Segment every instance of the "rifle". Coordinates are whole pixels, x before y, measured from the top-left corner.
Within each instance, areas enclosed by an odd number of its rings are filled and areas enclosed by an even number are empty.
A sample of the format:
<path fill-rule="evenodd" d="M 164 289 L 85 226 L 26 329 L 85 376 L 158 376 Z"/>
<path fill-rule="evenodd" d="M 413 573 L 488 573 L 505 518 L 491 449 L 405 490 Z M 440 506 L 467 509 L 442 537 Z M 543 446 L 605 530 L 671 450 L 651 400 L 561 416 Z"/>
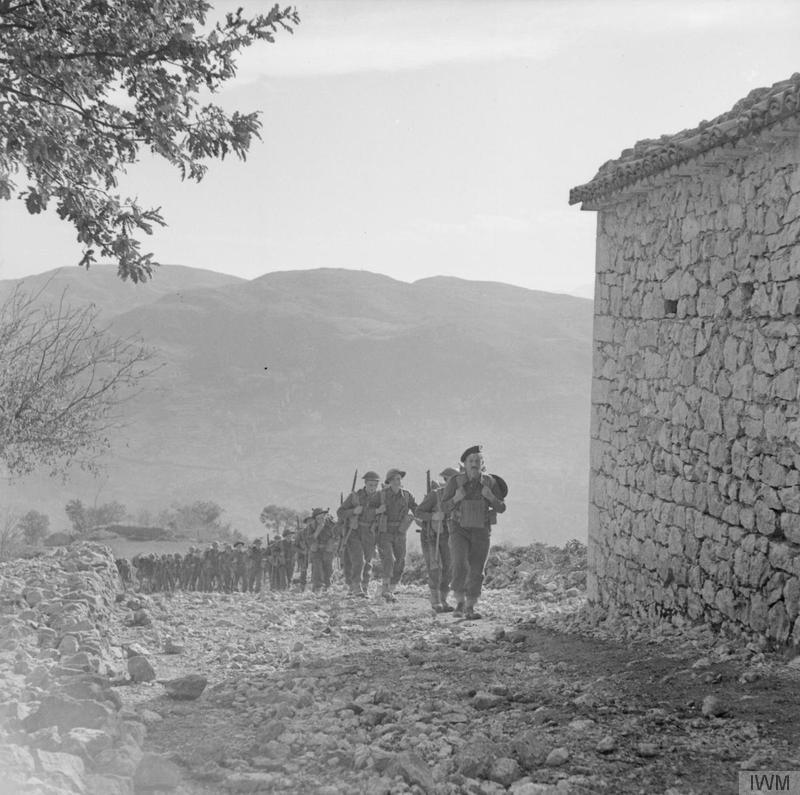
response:
<path fill-rule="evenodd" d="M 440 542 L 440 537 L 443 523 L 442 519 L 432 521 L 432 528 L 435 524 L 436 534 L 435 542 L 436 544 L 436 559 L 441 567 Z M 442 490 L 437 488 L 436 493 L 436 508 L 437 512 L 441 512 L 441 496 Z"/>
<path fill-rule="evenodd" d="M 341 556 L 343 553 L 346 554 L 346 545 L 353 528 L 352 527 L 352 523 L 349 519 L 347 522 L 347 529 L 342 538 L 339 548 L 338 556 Z M 356 492 L 358 470 L 356 467 L 354 473 L 351 491 L 351 495 Z M 340 505 L 340 507 L 343 503 L 343 499 Z"/>
<path fill-rule="evenodd" d="M 426 494 L 429 494 L 431 490 L 431 479 L 430 470 L 429 468 L 426 472 Z"/>

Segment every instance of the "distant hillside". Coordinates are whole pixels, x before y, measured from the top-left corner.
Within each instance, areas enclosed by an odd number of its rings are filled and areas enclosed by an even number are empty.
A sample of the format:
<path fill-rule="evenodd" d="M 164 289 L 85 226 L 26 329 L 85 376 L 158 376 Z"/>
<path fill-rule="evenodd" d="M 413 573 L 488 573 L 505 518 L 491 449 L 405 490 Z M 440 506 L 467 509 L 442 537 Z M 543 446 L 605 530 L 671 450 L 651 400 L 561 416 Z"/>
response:
<path fill-rule="evenodd" d="M 43 298 L 50 300 L 59 300 L 66 289 L 67 300 L 95 303 L 105 318 L 157 300 L 168 294 L 179 296 L 189 290 L 219 287 L 245 281 L 237 277 L 206 270 L 176 265 L 163 265 L 157 268 L 152 279 L 144 283 L 137 284 L 119 279 L 114 265 L 95 265 L 88 270 L 76 266 L 60 268 L 21 279 L 0 280 L 0 302 L 19 284 L 24 282 L 25 291 L 36 293 L 41 290 Z"/>
<path fill-rule="evenodd" d="M 367 272 L 328 269 L 270 273 L 258 279 L 193 289 L 197 272 L 190 269 L 184 289 L 131 305 L 113 317 L 114 329 L 124 335 L 139 330 L 160 352 L 165 364 L 127 411 L 128 424 L 115 438 L 105 477 L 98 485 L 79 472 L 66 485 L 32 477 L 14 487 L 14 503 L 52 512 L 54 530 L 62 520 L 64 503 L 71 497 L 116 499 L 131 507 L 162 507 L 175 500 L 213 499 L 227 509 L 224 517 L 245 533 L 256 534 L 260 509 L 269 502 L 308 509 L 315 505 L 337 507 L 340 491 L 348 492 L 353 472 L 397 466 L 408 471 L 407 486 L 421 499 L 427 467 L 435 473 L 454 462 L 465 446 L 482 441 L 490 468 L 510 483 L 509 510 L 500 520 L 497 536 L 520 543 L 538 540 L 560 543 L 586 534 L 592 310 L 591 301 L 499 284 L 438 277 L 409 284 Z"/>

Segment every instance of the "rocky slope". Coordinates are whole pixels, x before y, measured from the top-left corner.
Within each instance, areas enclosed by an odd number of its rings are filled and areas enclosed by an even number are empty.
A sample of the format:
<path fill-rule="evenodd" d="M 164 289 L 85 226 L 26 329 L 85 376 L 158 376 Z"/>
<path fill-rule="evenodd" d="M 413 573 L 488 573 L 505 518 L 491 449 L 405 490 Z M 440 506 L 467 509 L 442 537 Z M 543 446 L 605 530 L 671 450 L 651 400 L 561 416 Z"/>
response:
<path fill-rule="evenodd" d="M 113 558 L 107 549 L 87 544 L 58 549 L 50 556 L 0 565 L 0 766 L 5 774 L 0 781 L 0 793 L 15 793 L 91 793 L 95 795 L 122 795 L 133 791 L 132 781 L 144 756 L 140 748 L 145 729 L 137 716 L 125 711 L 119 693 L 112 687 L 124 669 L 122 650 L 110 640 L 116 633 L 118 618 L 115 607 L 120 584 Z"/>

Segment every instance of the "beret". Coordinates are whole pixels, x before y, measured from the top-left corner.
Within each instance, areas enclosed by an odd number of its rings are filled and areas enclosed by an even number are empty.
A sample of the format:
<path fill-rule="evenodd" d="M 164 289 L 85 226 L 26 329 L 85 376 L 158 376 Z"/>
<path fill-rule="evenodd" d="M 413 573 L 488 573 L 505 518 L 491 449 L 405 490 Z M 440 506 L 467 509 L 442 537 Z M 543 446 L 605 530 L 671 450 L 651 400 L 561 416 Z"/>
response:
<path fill-rule="evenodd" d="M 467 457 L 473 454 L 478 453 L 482 453 L 483 449 L 482 445 L 475 445 L 470 447 L 463 452 L 459 460 L 463 463 L 465 462 Z"/>

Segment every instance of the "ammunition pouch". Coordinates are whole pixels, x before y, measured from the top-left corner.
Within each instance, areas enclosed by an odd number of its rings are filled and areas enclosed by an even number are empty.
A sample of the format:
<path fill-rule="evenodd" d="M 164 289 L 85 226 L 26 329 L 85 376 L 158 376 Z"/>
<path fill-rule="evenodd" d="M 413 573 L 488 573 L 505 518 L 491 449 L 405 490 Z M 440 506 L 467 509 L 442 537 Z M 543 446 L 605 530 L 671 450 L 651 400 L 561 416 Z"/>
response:
<path fill-rule="evenodd" d="M 462 528 L 467 529 L 486 529 L 488 520 L 488 506 L 484 499 L 473 500 L 463 499 L 459 505 L 459 523 Z"/>

